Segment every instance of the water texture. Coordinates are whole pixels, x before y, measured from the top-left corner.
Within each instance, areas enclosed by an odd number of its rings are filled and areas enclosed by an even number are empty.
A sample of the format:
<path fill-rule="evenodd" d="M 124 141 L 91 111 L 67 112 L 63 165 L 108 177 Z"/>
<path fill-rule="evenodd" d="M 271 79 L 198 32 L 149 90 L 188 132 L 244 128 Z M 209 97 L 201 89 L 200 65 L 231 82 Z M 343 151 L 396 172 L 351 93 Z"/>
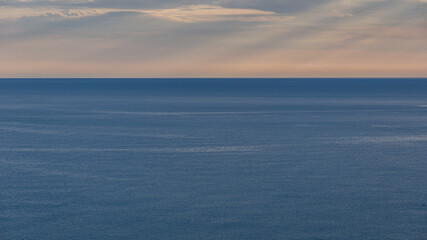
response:
<path fill-rule="evenodd" d="M 427 239 L 427 79 L 0 79 L 0 239 L 280 239 Z"/>

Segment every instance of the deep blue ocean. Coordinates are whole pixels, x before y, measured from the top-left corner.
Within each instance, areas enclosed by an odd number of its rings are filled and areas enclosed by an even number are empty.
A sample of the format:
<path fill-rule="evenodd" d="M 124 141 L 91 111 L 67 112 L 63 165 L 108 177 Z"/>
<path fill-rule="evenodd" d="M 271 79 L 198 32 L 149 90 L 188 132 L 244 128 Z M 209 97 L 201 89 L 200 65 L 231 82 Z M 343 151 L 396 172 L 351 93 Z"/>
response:
<path fill-rule="evenodd" d="M 137 239 L 355 239 L 390 239 L 427 240 L 427 79 L 1 79 L 0 84 L 0 240 Z"/>

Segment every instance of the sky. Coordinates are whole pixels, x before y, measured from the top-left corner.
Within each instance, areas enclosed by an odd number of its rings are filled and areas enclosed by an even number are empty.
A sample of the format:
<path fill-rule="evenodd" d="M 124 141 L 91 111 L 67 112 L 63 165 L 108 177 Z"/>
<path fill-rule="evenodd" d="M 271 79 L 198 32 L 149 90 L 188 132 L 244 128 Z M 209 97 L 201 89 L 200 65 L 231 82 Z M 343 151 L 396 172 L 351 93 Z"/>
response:
<path fill-rule="evenodd" d="M 198 0 L 0 0 L 0 77 L 219 77 L 427 77 L 427 0 Z"/>

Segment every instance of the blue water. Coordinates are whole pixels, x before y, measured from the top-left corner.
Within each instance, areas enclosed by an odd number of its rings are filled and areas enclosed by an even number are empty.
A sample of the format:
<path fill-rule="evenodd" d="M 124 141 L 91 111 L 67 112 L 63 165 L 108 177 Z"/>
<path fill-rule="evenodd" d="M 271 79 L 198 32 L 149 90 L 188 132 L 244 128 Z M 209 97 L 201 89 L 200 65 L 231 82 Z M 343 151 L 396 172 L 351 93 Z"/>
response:
<path fill-rule="evenodd" d="M 427 79 L 42 79 L 2 79 L 0 83 L 0 239 L 264 239 L 427 239 Z"/>

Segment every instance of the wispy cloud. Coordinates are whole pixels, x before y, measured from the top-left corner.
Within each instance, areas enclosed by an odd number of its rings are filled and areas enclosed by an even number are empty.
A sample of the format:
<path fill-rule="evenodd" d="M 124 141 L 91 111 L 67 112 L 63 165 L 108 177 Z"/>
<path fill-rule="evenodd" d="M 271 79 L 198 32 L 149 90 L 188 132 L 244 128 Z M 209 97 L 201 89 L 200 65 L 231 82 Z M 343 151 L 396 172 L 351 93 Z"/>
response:
<path fill-rule="evenodd" d="M 142 13 L 148 14 L 160 18 L 167 19 L 172 21 L 183 22 L 196 22 L 219 21 L 233 20 L 244 21 L 274 21 L 287 20 L 292 19 L 292 17 L 286 16 L 281 16 L 271 11 L 264 11 L 252 9 L 225 8 L 220 6 L 204 5 L 193 5 L 171 9 L 163 9 L 147 10 L 143 10 Z"/>
<path fill-rule="evenodd" d="M 105 14 L 119 12 L 127 12 L 138 13 L 172 21 L 179 22 L 185 22 L 189 23 L 196 22 L 233 21 L 280 21 L 294 19 L 290 16 L 283 16 L 271 11 L 265 11 L 253 9 L 223 8 L 225 7 L 213 5 L 191 5 L 181 7 L 166 9 L 117 9 L 95 8 L 60 9 L 30 8 L 6 8 L 0 9 L 0 19 L 16 19 L 24 17 L 37 17 L 41 16 L 48 17 L 58 17 L 70 19 L 104 15 Z"/>
<path fill-rule="evenodd" d="M 51 17 L 74 18 L 79 18 L 91 16 L 97 16 L 105 14 L 110 12 L 104 9 L 63 9 L 65 10 L 57 9 L 30 8 L 15 8 L 5 7 L 0 9 L 0 20 L 14 20 L 22 18 L 33 17 Z"/>

